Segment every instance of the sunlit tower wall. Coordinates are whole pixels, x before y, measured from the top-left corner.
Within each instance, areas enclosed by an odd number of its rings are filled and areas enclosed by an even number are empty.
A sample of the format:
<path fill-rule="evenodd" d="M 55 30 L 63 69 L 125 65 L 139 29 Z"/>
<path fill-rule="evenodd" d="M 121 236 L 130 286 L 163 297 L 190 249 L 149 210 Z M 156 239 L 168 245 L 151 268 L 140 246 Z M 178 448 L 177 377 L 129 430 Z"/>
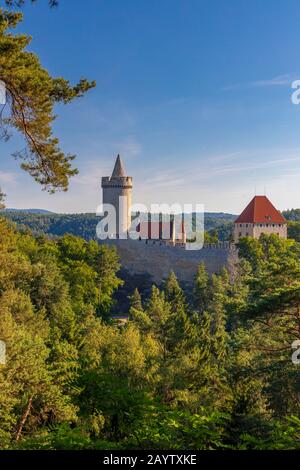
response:
<path fill-rule="evenodd" d="M 110 204 L 115 208 L 116 214 L 116 238 L 123 238 L 129 231 L 131 224 L 132 187 L 132 176 L 126 176 L 124 165 L 119 155 L 118 154 L 111 177 L 102 177 L 101 183 L 103 199 L 103 204 Z"/>

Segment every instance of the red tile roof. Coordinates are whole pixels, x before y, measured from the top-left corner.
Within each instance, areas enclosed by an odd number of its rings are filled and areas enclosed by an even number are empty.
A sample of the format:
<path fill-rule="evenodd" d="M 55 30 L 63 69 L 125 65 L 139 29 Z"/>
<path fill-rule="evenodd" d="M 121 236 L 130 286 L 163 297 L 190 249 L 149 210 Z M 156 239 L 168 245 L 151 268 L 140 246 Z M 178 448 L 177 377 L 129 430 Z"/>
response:
<path fill-rule="evenodd" d="M 287 223 L 286 219 L 282 216 L 280 212 L 276 209 L 266 196 L 255 196 L 241 214 L 235 221 L 235 223 Z"/>

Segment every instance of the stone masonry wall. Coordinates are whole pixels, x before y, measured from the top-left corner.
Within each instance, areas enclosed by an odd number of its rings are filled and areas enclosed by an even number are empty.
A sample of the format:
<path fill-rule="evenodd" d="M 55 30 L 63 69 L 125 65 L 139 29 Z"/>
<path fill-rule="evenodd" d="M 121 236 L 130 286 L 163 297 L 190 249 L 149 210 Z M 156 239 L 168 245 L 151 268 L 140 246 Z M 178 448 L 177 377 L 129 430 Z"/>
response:
<path fill-rule="evenodd" d="M 161 245 L 157 242 L 154 243 L 136 240 L 108 240 L 103 242 L 112 245 L 116 245 L 120 258 L 122 266 L 125 269 L 131 274 L 147 274 L 151 276 L 153 282 L 160 284 L 168 275 L 172 269 L 180 282 L 190 283 L 192 282 L 199 264 L 204 261 L 207 271 L 211 274 L 220 272 L 223 267 L 227 267 L 232 275 L 234 272 L 234 266 L 238 258 L 237 251 L 231 246 L 223 247 L 206 247 L 199 250 L 186 250 L 181 247 L 176 247 Z"/>

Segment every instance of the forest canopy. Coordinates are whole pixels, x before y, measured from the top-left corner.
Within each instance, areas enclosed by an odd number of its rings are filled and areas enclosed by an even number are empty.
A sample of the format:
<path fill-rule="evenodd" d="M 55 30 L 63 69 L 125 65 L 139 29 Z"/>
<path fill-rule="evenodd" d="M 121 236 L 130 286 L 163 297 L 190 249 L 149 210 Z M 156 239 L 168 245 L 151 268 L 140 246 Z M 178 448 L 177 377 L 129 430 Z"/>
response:
<path fill-rule="evenodd" d="M 118 275 L 120 266 L 116 250 L 72 235 L 65 235 L 54 240 L 18 231 L 2 217 L 0 224 L 0 338 L 7 346 L 6 364 L 0 366 L 0 449 L 229 449 L 299 449 L 300 422 L 299 365 L 292 363 L 292 342 L 299 338 L 300 278 L 300 245 L 294 241 L 264 236 L 259 240 L 243 239 L 240 244 L 241 259 L 233 283 L 226 269 L 209 277 L 203 264 L 199 266 L 194 283 L 188 290 L 183 290 L 172 271 L 161 287 L 154 286 L 146 299 L 136 289 L 130 293 L 130 306 L 127 322 L 121 323 L 111 315 L 115 293 L 122 283 Z"/>

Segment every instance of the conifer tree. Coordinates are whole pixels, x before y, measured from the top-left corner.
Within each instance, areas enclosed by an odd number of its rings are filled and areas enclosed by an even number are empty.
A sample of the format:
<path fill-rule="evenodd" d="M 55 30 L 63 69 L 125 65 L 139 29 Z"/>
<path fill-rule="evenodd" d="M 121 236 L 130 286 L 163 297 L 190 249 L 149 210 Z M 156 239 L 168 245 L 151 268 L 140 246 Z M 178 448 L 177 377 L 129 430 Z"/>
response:
<path fill-rule="evenodd" d="M 187 308 L 186 301 L 182 288 L 180 286 L 174 271 L 171 271 L 165 282 L 164 287 L 165 296 L 167 301 L 171 304 L 173 313 Z"/>
<path fill-rule="evenodd" d="M 53 422 L 75 417 L 75 407 L 71 405 L 69 395 L 63 395 L 61 389 L 55 382 L 50 368 L 48 364 L 49 351 L 46 342 L 49 330 L 46 323 L 42 324 L 42 320 L 37 317 L 37 326 L 34 322 L 34 314 L 30 303 L 21 307 L 16 302 L 16 296 L 14 292 L 7 291 L 0 299 L 1 314 L 0 321 L 0 337 L 6 342 L 6 363 L 1 371 L 1 381 L 5 380 L 10 396 L 14 398 L 10 418 L 6 417 L 6 422 L 9 418 L 11 423 L 10 434 L 17 442 L 21 437 L 24 429 L 30 430 L 36 421 L 47 423 L 50 416 Z M 2 395 L 0 401 L 4 400 Z"/>
<path fill-rule="evenodd" d="M 119 271 L 120 267 L 119 258 L 116 249 L 104 245 L 100 247 L 98 259 L 97 264 L 98 280 L 99 296 L 98 311 L 101 316 L 106 317 L 109 313 L 110 309 L 113 304 L 113 295 L 116 289 L 122 285 L 123 285 L 123 281 L 117 276 L 117 272 Z"/>
<path fill-rule="evenodd" d="M 265 394 L 269 396 L 272 408 L 277 414 L 290 413 L 297 413 L 300 408 L 299 381 L 299 374 L 291 359 L 291 346 L 294 341 L 300 339 L 299 328 L 300 293 L 300 254 L 299 245 L 291 240 L 282 240 L 275 236 L 268 236 L 264 235 L 258 240 L 241 240 L 241 254 L 250 264 L 252 268 L 251 276 L 247 276 L 248 292 L 247 300 L 242 311 L 243 327 L 251 330 L 251 347 L 258 368 L 260 367 L 264 374 L 258 375 L 265 383 Z"/>
<path fill-rule="evenodd" d="M 22 160 L 21 167 L 26 171 L 49 192 L 54 192 L 58 190 L 67 190 L 69 178 L 77 173 L 76 168 L 72 168 L 73 155 L 66 154 L 60 149 L 58 139 L 52 135 L 52 125 L 55 118 L 53 108 L 56 103 L 69 103 L 75 98 L 83 96 L 86 91 L 95 86 L 95 82 L 89 82 L 85 79 L 81 79 L 77 85 L 71 86 L 69 81 L 60 77 L 54 78 L 42 67 L 38 58 L 35 54 L 26 50 L 31 40 L 29 36 L 22 34 L 13 35 L 11 31 L 22 19 L 22 14 L 0 9 L 0 81 L 5 85 L 8 117 L 0 119 L 0 123 L 2 130 L 2 138 L 8 139 L 11 126 L 22 133 L 27 145 L 24 151 L 15 152 L 14 156 Z M 8 0 L 7 4 L 12 6 L 16 3 Z"/>
<path fill-rule="evenodd" d="M 148 314 L 145 312 L 143 308 L 141 296 L 137 288 L 136 287 L 130 299 L 129 319 L 135 323 L 138 327 L 141 334 L 149 332 L 151 325 L 151 320 Z"/>
<path fill-rule="evenodd" d="M 142 311 L 143 309 L 142 305 L 142 301 L 140 293 L 138 289 L 136 287 L 131 297 L 130 298 L 130 307 L 136 310 Z"/>
<path fill-rule="evenodd" d="M 227 321 L 225 305 L 227 300 L 227 294 L 226 290 L 227 286 L 227 273 L 223 273 L 220 275 L 212 275 L 212 297 L 209 303 L 208 312 L 211 316 L 211 328 L 213 352 L 218 360 L 225 360 L 228 341 L 228 334 L 226 330 L 226 323 Z"/>
<path fill-rule="evenodd" d="M 204 263 L 203 262 L 199 264 L 195 278 L 194 283 L 194 288 L 193 292 L 194 296 L 194 303 L 196 310 L 202 313 L 207 307 L 210 296 L 210 288 L 209 277 Z"/>
<path fill-rule="evenodd" d="M 178 286 L 177 280 L 175 276 L 171 274 L 171 281 L 168 285 L 169 289 L 166 293 L 155 287 L 152 288 L 152 293 L 146 309 L 151 321 L 149 333 L 158 345 L 157 349 L 158 353 L 156 360 L 159 366 L 157 374 L 160 378 L 158 383 L 159 387 L 158 389 L 164 403 L 168 403 L 174 400 L 188 401 L 189 392 L 184 391 L 187 384 L 191 384 L 193 378 L 197 373 L 197 368 L 199 356 L 199 350 L 197 336 L 197 328 L 186 313 L 183 304 L 178 303 L 178 299 L 182 299 L 181 290 Z M 166 295 L 170 295 L 171 303 L 166 299 Z"/>

